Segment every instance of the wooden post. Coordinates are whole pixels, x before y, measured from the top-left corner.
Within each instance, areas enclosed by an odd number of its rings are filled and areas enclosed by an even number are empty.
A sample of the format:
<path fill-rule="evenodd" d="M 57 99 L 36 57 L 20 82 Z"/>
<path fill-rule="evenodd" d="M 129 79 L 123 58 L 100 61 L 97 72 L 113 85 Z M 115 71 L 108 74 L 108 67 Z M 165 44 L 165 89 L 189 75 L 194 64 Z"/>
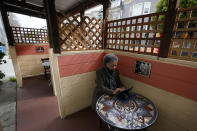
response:
<path fill-rule="evenodd" d="M 83 33 L 83 29 L 84 17 L 84 13 L 85 11 L 83 6 L 80 10 L 80 21 L 81 19 L 80 24 L 81 30 Z"/>
<path fill-rule="evenodd" d="M 60 53 L 59 37 L 57 22 L 56 17 L 55 2 L 55 0 L 44 0 L 44 2 L 46 13 L 47 22 L 48 32 L 48 37 L 51 49 L 52 47 L 54 52 L 55 53 Z"/>
<path fill-rule="evenodd" d="M 84 21 L 84 13 L 85 11 L 83 6 L 80 10 L 80 29 L 83 34 L 84 34 L 84 27 L 83 29 Z M 83 42 L 83 38 L 81 37 L 80 38 Z"/>
<path fill-rule="evenodd" d="M 177 9 L 179 5 L 179 0 L 169 0 L 168 9 L 167 13 L 165 17 L 164 26 L 163 35 L 161 41 L 160 49 L 159 53 L 159 57 L 162 57 L 167 58 L 168 56 L 170 44 L 173 32 L 174 23 L 175 23 Z"/>
<path fill-rule="evenodd" d="M 107 48 L 106 47 L 107 37 L 107 23 L 108 19 L 109 9 L 108 10 L 109 6 L 109 2 L 105 2 L 107 3 L 103 3 L 103 49 Z"/>
<path fill-rule="evenodd" d="M 11 26 L 10 25 L 8 17 L 7 10 L 3 7 L 3 3 L 0 3 L 1 13 L 4 26 L 7 38 L 8 42 L 9 45 L 12 46 L 14 45 L 14 39 Z"/>
<path fill-rule="evenodd" d="M 83 20 L 84 17 L 84 13 L 85 11 L 83 6 L 80 10 L 80 14 L 81 24 L 84 22 L 84 18 Z"/>

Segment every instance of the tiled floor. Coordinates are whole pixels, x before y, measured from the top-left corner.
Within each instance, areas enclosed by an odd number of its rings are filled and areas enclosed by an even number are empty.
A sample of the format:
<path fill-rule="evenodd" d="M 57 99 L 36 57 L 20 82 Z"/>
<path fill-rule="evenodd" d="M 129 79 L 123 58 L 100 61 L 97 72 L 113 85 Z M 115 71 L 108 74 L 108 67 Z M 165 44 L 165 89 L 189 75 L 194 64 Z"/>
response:
<path fill-rule="evenodd" d="M 48 83 L 47 82 L 43 76 L 42 76 L 37 77 L 24 79 L 24 87 L 22 88 L 18 88 L 17 91 L 18 96 L 16 97 L 18 98 L 17 103 L 17 131 L 102 131 L 107 130 L 105 125 L 101 130 L 99 127 L 99 123 L 98 118 L 96 113 L 91 110 L 91 108 L 87 108 L 79 112 L 67 117 L 66 119 L 62 120 L 60 119 L 58 111 L 57 99 L 54 95 L 53 97 L 52 89 L 48 87 Z"/>

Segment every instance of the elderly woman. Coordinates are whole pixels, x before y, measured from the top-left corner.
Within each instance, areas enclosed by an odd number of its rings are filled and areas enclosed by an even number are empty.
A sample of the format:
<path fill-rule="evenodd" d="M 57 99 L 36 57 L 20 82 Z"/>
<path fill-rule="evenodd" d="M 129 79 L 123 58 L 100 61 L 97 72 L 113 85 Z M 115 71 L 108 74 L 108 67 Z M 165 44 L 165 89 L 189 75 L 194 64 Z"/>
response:
<path fill-rule="evenodd" d="M 124 88 L 120 80 L 119 75 L 119 71 L 117 69 L 118 57 L 113 54 L 108 54 L 104 56 L 104 67 L 101 68 L 96 71 L 96 81 L 97 87 L 95 89 L 93 96 L 92 107 L 94 111 L 96 108 L 96 103 L 99 97 L 104 94 L 113 95 L 117 94 L 120 91 L 124 90 Z"/>

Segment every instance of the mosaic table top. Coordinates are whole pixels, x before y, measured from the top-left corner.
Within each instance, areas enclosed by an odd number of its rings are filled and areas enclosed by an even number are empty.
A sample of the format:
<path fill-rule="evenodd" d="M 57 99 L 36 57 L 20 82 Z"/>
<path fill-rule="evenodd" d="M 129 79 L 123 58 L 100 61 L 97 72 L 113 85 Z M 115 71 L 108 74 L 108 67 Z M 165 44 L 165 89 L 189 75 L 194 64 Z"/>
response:
<path fill-rule="evenodd" d="M 111 97 L 107 95 L 104 95 L 99 98 L 96 105 L 96 110 L 101 119 L 112 126 L 122 129 L 133 130 L 138 129 L 142 129 L 147 127 L 153 124 L 155 121 L 157 117 L 157 110 L 153 103 L 150 100 L 140 94 L 132 93 L 128 96 L 130 97 L 126 100 L 121 99 L 116 97 Z"/>

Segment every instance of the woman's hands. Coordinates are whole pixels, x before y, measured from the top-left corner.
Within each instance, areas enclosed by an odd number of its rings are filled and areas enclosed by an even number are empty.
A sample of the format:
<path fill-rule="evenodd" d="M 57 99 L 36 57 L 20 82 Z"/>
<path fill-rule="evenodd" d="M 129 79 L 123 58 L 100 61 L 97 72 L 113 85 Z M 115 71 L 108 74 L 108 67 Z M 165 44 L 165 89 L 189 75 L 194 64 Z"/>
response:
<path fill-rule="evenodd" d="M 114 95 L 121 91 L 122 91 L 126 88 L 123 87 L 121 88 L 116 88 L 113 92 Z"/>

